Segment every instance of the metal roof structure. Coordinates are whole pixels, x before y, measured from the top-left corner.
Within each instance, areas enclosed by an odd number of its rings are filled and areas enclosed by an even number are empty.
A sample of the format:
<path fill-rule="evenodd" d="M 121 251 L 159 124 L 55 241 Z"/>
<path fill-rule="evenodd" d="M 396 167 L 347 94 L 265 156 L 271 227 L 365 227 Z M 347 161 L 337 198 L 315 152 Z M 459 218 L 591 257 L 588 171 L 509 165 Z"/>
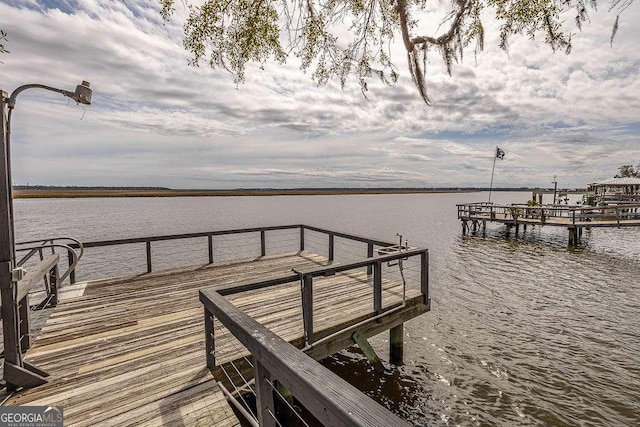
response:
<path fill-rule="evenodd" d="M 640 185 L 640 177 L 626 177 L 622 178 L 614 178 L 607 180 L 594 183 L 592 186 L 608 186 L 610 187 L 619 186 Z"/>

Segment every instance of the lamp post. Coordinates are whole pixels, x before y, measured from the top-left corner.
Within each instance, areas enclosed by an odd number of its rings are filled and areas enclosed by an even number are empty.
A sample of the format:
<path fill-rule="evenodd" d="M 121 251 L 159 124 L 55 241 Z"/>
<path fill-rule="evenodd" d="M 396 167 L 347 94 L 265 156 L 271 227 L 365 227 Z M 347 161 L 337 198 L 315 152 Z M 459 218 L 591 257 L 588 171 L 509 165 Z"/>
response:
<path fill-rule="evenodd" d="M 80 104 L 91 105 L 92 92 L 89 82 L 83 81 L 73 92 L 39 84 L 30 84 L 21 86 L 14 90 L 10 96 L 4 91 L 0 90 L 0 136 L 2 147 L 0 147 L 0 278 L 1 311 L 3 322 L 4 354 L 5 361 L 4 376 L 9 390 L 19 387 L 29 387 L 41 384 L 45 382 L 46 373 L 31 365 L 23 360 L 19 334 L 20 326 L 19 306 L 21 302 L 17 300 L 17 283 L 21 278 L 22 270 L 16 270 L 11 170 L 10 145 L 11 125 L 11 116 L 16 104 L 16 97 L 26 89 L 37 88 L 59 93 L 74 100 Z"/>
<path fill-rule="evenodd" d="M 554 206 L 556 204 L 557 190 L 557 184 L 556 175 L 554 175 L 554 181 L 552 182 L 554 185 L 554 191 L 553 202 Z"/>

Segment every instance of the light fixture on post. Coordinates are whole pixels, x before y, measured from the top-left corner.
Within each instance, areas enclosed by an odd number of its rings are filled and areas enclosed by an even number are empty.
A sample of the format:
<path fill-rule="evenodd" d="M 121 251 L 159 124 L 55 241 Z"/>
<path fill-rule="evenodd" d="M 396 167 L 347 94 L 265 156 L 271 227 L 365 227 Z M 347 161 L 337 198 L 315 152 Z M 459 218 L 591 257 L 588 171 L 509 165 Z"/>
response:
<path fill-rule="evenodd" d="M 46 382 L 47 373 L 28 363 L 23 360 L 21 344 L 22 338 L 20 332 L 28 322 L 28 304 L 27 297 L 20 301 L 17 300 L 17 284 L 23 271 L 16 268 L 12 188 L 10 146 L 11 124 L 11 115 L 16 103 L 17 96 L 26 89 L 37 88 L 59 93 L 81 104 L 91 105 L 92 93 L 89 82 L 83 81 L 73 92 L 39 84 L 30 84 L 21 86 L 14 90 L 10 97 L 6 91 L 0 90 L 0 135 L 2 146 L 0 150 L 0 215 L 0 283 L 1 311 L 3 322 L 4 356 L 4 376 L 8 390 L 14 390 L 20 387 L 33 387 Z M 27 318 L 20 320 L 20 311 L 27 314 Z"/>

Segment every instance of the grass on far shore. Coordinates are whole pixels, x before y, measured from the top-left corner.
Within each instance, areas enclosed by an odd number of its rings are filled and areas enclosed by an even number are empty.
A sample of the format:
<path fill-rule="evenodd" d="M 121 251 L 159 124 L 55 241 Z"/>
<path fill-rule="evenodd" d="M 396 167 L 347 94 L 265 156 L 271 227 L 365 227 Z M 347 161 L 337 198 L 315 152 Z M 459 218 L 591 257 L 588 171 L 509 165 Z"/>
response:
<path fill-rule="evenodd" d="M 102 188 L 94 189 L 54 188 L 50 189 L 42 188 L 21 188 L 12 190 L 14 198 L 96 198 L 119 197 L 182 197 L 233 196 L 269 196 L 292 195 L 343 195 L 366 194 L 408 194 L 431 193 L 473 192 L 482 190 L 468 189 L 429 189 L 411 188 L 389 189 L 273 189 L 264 190 L 258 189 L 220 190 L 184 190 L 162 189 L 106 189 Z"/>

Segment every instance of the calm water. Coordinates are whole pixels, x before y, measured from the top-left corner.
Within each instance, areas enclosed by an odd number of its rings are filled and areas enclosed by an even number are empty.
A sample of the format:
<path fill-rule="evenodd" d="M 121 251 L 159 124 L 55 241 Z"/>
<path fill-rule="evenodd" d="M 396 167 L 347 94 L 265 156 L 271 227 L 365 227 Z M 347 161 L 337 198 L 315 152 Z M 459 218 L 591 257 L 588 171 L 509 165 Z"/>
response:
<path fill-rule="evenodd" d="M 581 248 L 567 248 L 567 230 L 547 228 L 529 230 L 516 239 L 505 236 L 503 227 L 488 225 L 487 236 L 462 236 L 455 203 L 487 200 L 487 193 L 464 194 L 205 198 L 17 200 L 15 204 L 17 239 L 70 235 L 85 241 L 297 223 L 303 223 L 394 242 L 397 233 L 402 233 L 412 245 L 430 248 L 432 311 L 405 325 L 405 365 L 374 377 L 358 352 L 345 352 L 324 363 L 415 425 L 640 425 L 640 229 L 610 229 L 585 232 Z M 94 260 L 89 253 L 79 278 L 115 275 L 126 262 L 126 270 L 143 271 L 145 259 L 126 253 L 106 264 Z M 530 193 L 493 193 L 492 202 L 526 202 Z M 386 334 L 375 337 L 373 345 L 386 358 Z M 136 249 L 138 255 L 144 255 L 144 247 Z"/>

